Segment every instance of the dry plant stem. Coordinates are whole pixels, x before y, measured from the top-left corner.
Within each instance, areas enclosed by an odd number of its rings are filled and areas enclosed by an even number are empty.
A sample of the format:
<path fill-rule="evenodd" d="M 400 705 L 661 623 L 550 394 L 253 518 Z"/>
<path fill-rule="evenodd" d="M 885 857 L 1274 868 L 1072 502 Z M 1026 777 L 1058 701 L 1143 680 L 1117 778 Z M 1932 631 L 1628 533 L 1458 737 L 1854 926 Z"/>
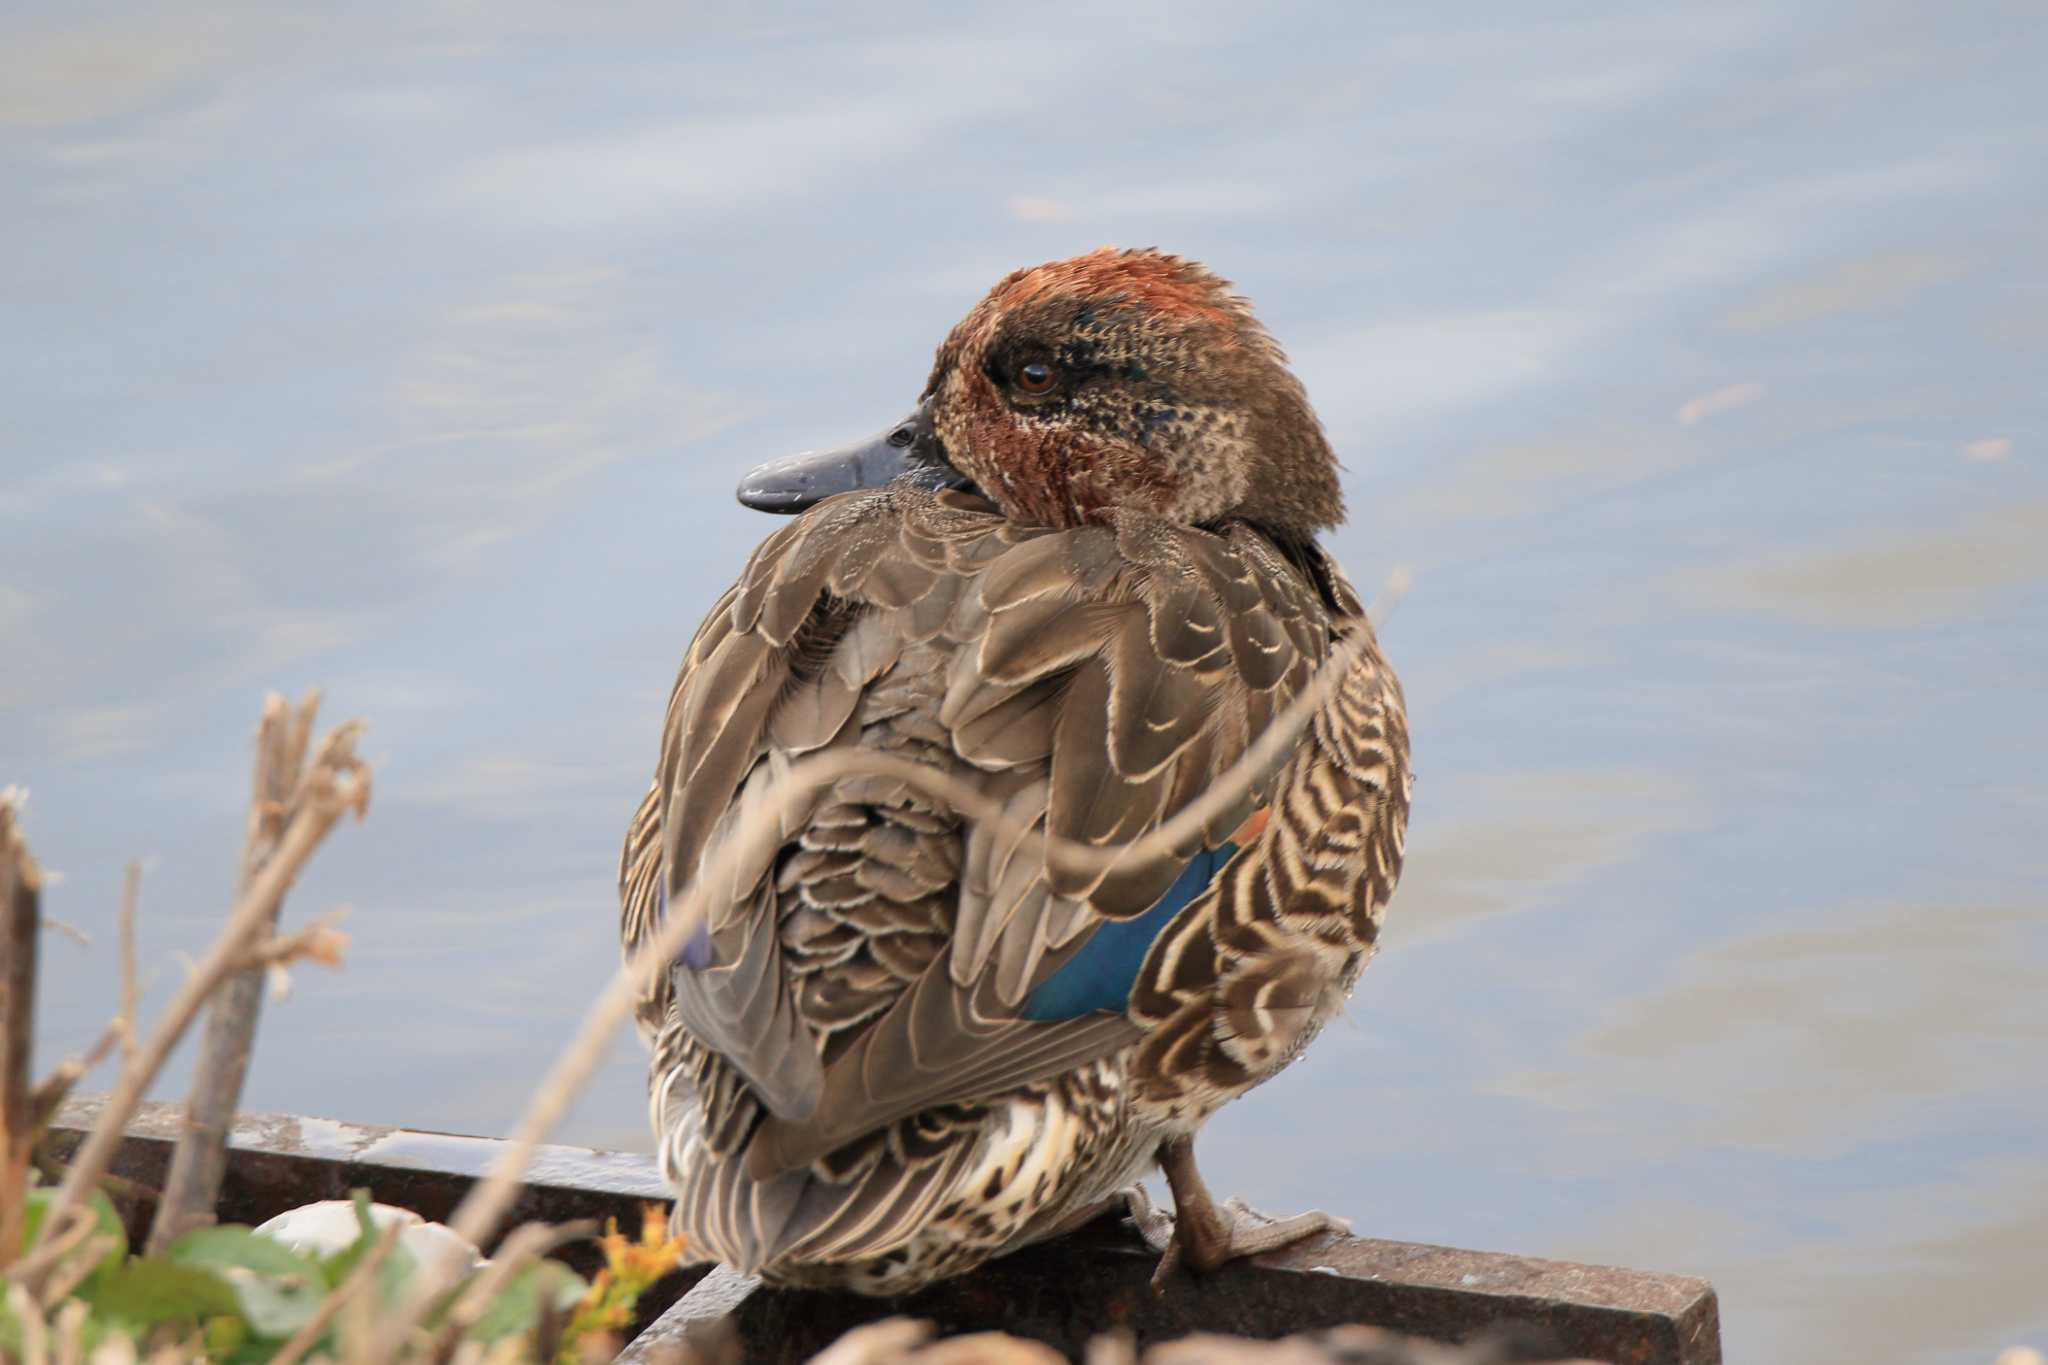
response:
<path fill-rule="evenodd" d="M 121 1021 L 117 1020 L 108 1024 L 86 1053 L 66 1059 L 36 1085 L 33 1095 L 34 1129 L 39 1140 L 58 1109 L 68 1097 L 78 1079 L 105 1060 L 124 1036 Z"/>
<path fill-rule="evenodd" d="M 37 1085 L 34 1098 L 36 1135 L 38 1142 L 76 1082 L 100 1064 L 118 1043 L 125 1059 L 132 1059 L 135 1051 L 134 1025 L 140 993 L 135 930 L 141 871 L 141 862 L 131 861 L 126 871 L 119 915 L 119 944 L 122 982 L 119 1012 L 85 1054 L 67 1059 Z"/>
<path fill-rule="evenodd" d="M 41 1311 L 30 1294 L 20 1285 L 9 1285 L 6 1294 L 6 1303 L 21 1332 L 21 1358 L 23 1365 L 44 1365 L 48 1360 L 47 1326 Z"/>
<path fill-rule="evenodd" d="M 41 919 L 40 907 L 41 873 L 18 827 L 16 805 L 10 797 L 0 793 L 0 1268 L 6 1268 L 19 1253 L 25 1214 L 27 1178 L 36 1138 L 35 1107 L 30 1075 Z"/>
<path fill-rule="evenodd" d="M 81 1301 L 73 1300 L 62 1307 L 56 1315 L 55 1324 L 58 1340 L 57 1365 L 82 1365 L 84 1358 L 83 1330 L 89 1311 L 88 1305 Z"/>
<path fill-rule="evenodd" d="M 201 1038 L 183 1124 L 148 1240 L 149 1253 L 158 1254 L 181 1232 L 210 1221 L 225 1171 L 227 1137 L 246 1077 L 263 998 L 263 971 L 254 965 L 236 971 L 214 997 Z M 256 737 L 251 797 L 237 895 L 245 894 L 272 856 L 293 811 L 309 731 L 318 703 L 317 693 L 308 695 L 295 712 L 277 693 L 266 698 Z M 282 901 L 272 907 L 264 930 L 274 930 Z"/>
<path fill-rule="evenodd" d="M 857 1327 L 847 1332 L 823 1352 L 812 1358 L 810 1365 L 872 1365 L 899 1360 L 906 1354 L 931 1339 L 934 1331 L 933 1324 L 925 1320 L 897 1317 Z"/>
<path fill-rule="evenodd" d="M 97 1220 L 91 1208 L 80 1207 L 69 1211 L 59 1219 L 47 1219 L 43 1229 L 47 1235 L 53 1223 L 59 1223 L 55 1236 L 46 1235 L 39 1239 L 38 1245 L 6 1272 L 6 1281 L 10 1283 L 33 1284 L 67 1259 L 91 1234 Z"/>
<path fill-rule="evenodd" d="M 1230 770 L 1152 832 L 1128 844 L 1103 848 L 1037 834 L 1034 820 L 1020 816 L 982 790 L 950 774 L 909 759 L 857 749 L 815 755 L 794 766 L 724 840 L 710 850 L 683 894 L 674 900 L 656 930 L 593 1002 L 577 1035 L 557 1058 L 490 1173 L 471 1190 L 448 1221 L 453 1232 L 484 1246 L 519 1192 L 520 1178 L 536 1148 L 554 1128 L 601 1063 L 611 1038 L 632 1011 L 642 981 L 671 964 L 706 913 L 712 888 L 726 888 L 739 869 L 767 854 L 816 795 L 847 776 L 883 775 L 948 803 L 966 819 L 992 822 L 1007 835 L 1022 832 L 1024 845 L 1081 870 L 1107 869 L 1121 858 L 1165 853 L 1198 836 L 1270 770 L 1336 690 L 1373 640 L 1370 631 L 1358 630 L 1340 639 L 1307 687 L 1283 709 Z M 380 1339 L 380 1356 L 389 1359 L 449 1280 L 445 1273 L 419 1275 Z M 1384 619 L 1377 603 L 1369 619 Z"/>
<path fill-rule="evenodd" d="M 254 972 L 260 978 L 266 969 L 285 966 L 304 960 L 320 961 L 333 965 L 339 965 L 339 951 L 347 945 L 348 937 L 335 927 L 346 917 L 346 910 L 336 910 L 322 916 L 306 927 L 288 934 L 267 938 L 249 949 L 233 966 L 234 970 Z"/>
<path fill-rule="evenodd" d="M 482 1317 L 494 1298 L 513 1278 L 560 1245 L 593 1235 L 597 1229 L 593 1220 L 580 1220 L 556 1227 L 536 1222 L 523 1225 L 507 1236 L 494 1253 L 489 1265 L 465 1286 L 423 1355 L 429 1360 L 442 1359 L 454 1350 L 457 1338 Z"/>
<path fill-rule="evenodd" d="M 1138 1359 L 1135 1340 L 1128 1329 L 1117 1329 L 1094 1336 L 1086 1347 L 1083 1365 L 1137 1365 Z"/>
<path fill-rule="evenodd" d="M 120 910 L 118 935 L 121 976 L 119 1011 L 115 1022 L 121 1030 L 121 1044 L 124 1060 L 132 1059 L 136 1046 L 134 1032 L 140 997 L 136 926 L 142 866 L 140 860 L 131 860 L 125 872 Z"/>
<path fill-rule="evenodd" d="M 342 1359 L 352 1365 L 373 1365 L 380 1360 L 394 1360 L 399 1357 L 381 1355 L 376 1349 L 377 1334 L 374 1321 L 373 1295 L 361 1289 L 341 1299 L 337 1337 L 342 1350 Z"/>
<path fill-rule="evenodd" d="M 350 723 L 330 734 L 303 785 L 293 813 L 273 856 L 236 905 L 219 936 L 119 1076 L 97 1124 L 71 1162 L 52 1213 L 79 1204 L 103 1174 L 134 1111 L 197 1013 L 229 974 L 243 964 L 253 945 L 261 941 L 286 891 L 335 822 L 351 809 L 360 815 L 368 800 L 369 776 L 352 751 L 358 727 Z"/>
<path fill-rule="evenodd" d="M 81 1365 L 84 1360 L 84 1328 L 90 1307 L 82 1301 L 74 1300 L 62 1306 L 55 1318 L 59 1345 L 57 1360 L 60 1365 Z"/>
<path fill-rule="evenodd" d="M 383 1229 L 378 1240 L 366 1255 L 320 1304 L 313 1315 L 271 1358 L 270 1365 L 295 1365 L 325 1334 L 344 1303 L 367 1289 L 379 1267 L 396 1245 L 406 1225 L 394 1221 Z"/>
<path fill-rule="evenodd" d="M 57 933 L 68 939 L 81 948 L 90 949 L 92 945 L 91 937 L 78 928 L 53 917 L 45 916 L 42 920 L 42 927 L 46 930 Z"/>
<path fill-rule="evenodd" d="M 40 1297 L 45 1309 L 56 1309 L 96 1270 L 103 1259 L 121 1244 L 111 1234 L 100 1234 L 86 1238 L 74 1253 L 62 1258 L 59 1266 L 46 1280 Z M 97 1217 L 86 1219 L 87 1230 L 98 1227 Z"/>

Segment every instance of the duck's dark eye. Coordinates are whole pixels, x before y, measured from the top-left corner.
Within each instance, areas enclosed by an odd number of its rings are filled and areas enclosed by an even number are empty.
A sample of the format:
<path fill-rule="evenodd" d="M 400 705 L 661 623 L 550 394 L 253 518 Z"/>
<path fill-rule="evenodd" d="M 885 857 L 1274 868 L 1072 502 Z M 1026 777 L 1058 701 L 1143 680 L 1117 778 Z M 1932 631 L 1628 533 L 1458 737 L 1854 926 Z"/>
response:
<path fill-rule="evenodd" d="M 1016 373 L 1015 386 L 1020 393 L 1029 396 L 1041 396 L 1051 391 L 1056 381 L 1056 373 L 1050 365 L 1040 361 L 1033 361 L 1020 366 Z"/>

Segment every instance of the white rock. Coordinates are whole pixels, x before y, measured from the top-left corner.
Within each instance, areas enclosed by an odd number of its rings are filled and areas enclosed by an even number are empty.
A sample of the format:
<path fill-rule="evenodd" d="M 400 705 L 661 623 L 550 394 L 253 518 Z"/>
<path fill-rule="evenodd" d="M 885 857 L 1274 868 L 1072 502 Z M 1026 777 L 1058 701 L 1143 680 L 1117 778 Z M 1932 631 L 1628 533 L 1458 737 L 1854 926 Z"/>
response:
<path fill-rule="evenodd" d="M 354 1243 L 361 1232 L 352 1201 L 329 1200 L 296 1207 L 278 1215 L 254 1229 L 257 1234 L 273 1239 L 300 1253 L 316 1256 L 330 1255 Z M 370 1205 L 371 1222 L 380 1231 L 396 1223 L 403 1227 L 398 1243 L 423 1267 L 449 1262 L 467 1273 L 487 1263 L 478 1248 L 443 1224 L 427 1222 L 414 1212 L 394 1206 L 374 1203 Z"/>

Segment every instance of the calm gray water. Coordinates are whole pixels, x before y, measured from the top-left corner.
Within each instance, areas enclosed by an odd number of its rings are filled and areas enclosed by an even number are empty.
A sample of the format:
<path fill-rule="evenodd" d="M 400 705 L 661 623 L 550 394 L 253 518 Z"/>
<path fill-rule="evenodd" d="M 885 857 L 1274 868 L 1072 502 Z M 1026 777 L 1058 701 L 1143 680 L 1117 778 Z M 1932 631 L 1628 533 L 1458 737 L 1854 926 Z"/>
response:
<path fill-rule="evenodd" d="M 1408 565 L 1416 583 L 1384 634 L 1410 695 L 1419 772 L 1409 876 L 1352 1013 L 1293 1071 L 1218 1118 L 1204 1144 L 1212 1182 L 1280 1211 L 1326 1205 L 1371 1234 L 1695 1272 L 1719 1284 L 1732 1359 L 1984 1362 L 2005 1343 L 2048 1343 L 2048 733 L 2040 714 L 2048 650 L 2048 13 L 2035 3 L 1622 6 L 1308 6 L 898 5 L 840 18 L 751 19 L 740 5 L 364 4 L 321 12 L 198 1 L 12 4 L 0 20 L 0 778 L 30 787 L 29 831 L 63 881 L 48 904 L 98 945 L 50 944 L 46 1053 L 79 1046 L 112 1003 L 111 918 L 124 859 L 149 855 L 143 922 L 159 1003 L 228 900 L 246 792 L 247 738 L 264 689 L 325 686 L 332 714 L 369 717 L 379 790 L 369 823 L 337 833 L 291 910 L 354 906 L 346 971 L 307 970 L 266 1023 L 251 1105 L 464 1131 L 498 1132 L 612 964 L 617 837 L 646 780 L 674 662 L 704 610 L 769 526 L 729 496 L 750 462 L 878 428 L 908 406 L 944 330 L 1005 270 L 1114 241 L 1193 254 L 1239 282 L 1292 353 L 1346 462 L 1354 518 L 1333 546 L 1362 584 Z M 638 1044 L 624 1039 L 567 1136 L 644 1146 Z"/>

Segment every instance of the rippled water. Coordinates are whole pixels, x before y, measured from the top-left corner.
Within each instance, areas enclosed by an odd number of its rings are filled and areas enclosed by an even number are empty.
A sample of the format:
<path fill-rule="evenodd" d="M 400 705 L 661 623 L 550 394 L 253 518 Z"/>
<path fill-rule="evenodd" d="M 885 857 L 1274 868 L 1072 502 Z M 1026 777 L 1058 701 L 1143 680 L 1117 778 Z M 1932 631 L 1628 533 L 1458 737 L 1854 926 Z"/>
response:
<path fill-rule="evenodd" d="M 2048 659 L 2048 175 L 2048 16 L 2032 3 L 1525 7 L 1009 6 L 900 5 L 836 19 L 754 19 L 738 6 L 358 5 L 333 14 L 177 0 L 152 6 L 9 5 L 0 26 L 0 779 L 26 782 L 55 914 L 97 935 L 92 951 L 52 941 L 46 1051 L 79 1045 L 111 1002 L 110 917 L 124 858 L 150 854 L 144 925 L 159 1001 L 229 894 L 256 702 L 265 687 L 326 686 L 333 712 L 372 718 L 380 788 L 370 822 L 338 833 L 292 910 L 354 905 L 352 959 L 268 1015 L 253 1105 L 473 1132 L 497 1132 L 614 961 L 612 867 L 684 640 L 768 524 L 731 503 L 735 474 L 759 458 L 879 428 L 912 400 L 943 330 L 1004 270 L 1112 241 L 1189 253 L 1238 280 L 1291 351 L 1346 461 L 1353 518 L 1333 546 L 1362 583 L 1411 565 L 1416 585 L 1385 633 L 1411 697 L 1419 775 L 1409 877 L 1353 1011 L 1299 1067 L 1218 1118 L 1204 1144 L 1212 1182 L 1279 1210 L 1328 1205 L 1373 1234 L 1703 1273 L 1720 1286 L 1732 1359 L 1971 1361 L 2048 1330 L 2048 895 L 2043 678 Z M 643 1144 L 637 1044 L 622 1043 L 568 1138 Z"/>

